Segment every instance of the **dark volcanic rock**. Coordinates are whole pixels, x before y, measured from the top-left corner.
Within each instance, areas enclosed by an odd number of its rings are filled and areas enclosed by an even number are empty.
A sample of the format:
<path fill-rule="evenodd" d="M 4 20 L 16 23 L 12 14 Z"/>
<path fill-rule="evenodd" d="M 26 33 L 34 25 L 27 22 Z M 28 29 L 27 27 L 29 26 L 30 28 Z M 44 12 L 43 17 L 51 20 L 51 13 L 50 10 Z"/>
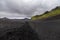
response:
<path fill-rule="evenodd" d="M 25 23 L 22 27 L 18 28 L 14 28 L 10 31 L 6 32 L 5 35 L 4 34 L 1 38 L 0 36 L 0 40 L 39 40 L 37 33 L 29 26 L 28 22 L 25 22 Z"/>
<path fill-rule="evenodd" d="M 60 19 L 57 19 L 55 20 L 43 21 L 38 20 L 40 21 L 31 21 L 30 25 L 35 29 L 40 37 L 38 37 L 42 40 L 60 40 Z"/>

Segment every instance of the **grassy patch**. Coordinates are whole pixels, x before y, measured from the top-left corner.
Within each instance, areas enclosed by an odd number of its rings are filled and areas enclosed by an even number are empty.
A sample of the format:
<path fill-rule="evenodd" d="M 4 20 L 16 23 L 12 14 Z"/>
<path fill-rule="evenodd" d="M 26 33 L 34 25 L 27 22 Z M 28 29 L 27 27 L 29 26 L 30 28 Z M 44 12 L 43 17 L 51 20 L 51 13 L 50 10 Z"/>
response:
<path fill-rule="evenodd" d="M 31 20 L 36 20 L 41 19 L 39 20 L 44 19 L 55 16 L 60 15 L 60 7 L 55 7 L 57 8 L 50 10 L 52 11 L 46 12 L 45 13 L 41 15 L 35 16 L 32 17 Z"/>

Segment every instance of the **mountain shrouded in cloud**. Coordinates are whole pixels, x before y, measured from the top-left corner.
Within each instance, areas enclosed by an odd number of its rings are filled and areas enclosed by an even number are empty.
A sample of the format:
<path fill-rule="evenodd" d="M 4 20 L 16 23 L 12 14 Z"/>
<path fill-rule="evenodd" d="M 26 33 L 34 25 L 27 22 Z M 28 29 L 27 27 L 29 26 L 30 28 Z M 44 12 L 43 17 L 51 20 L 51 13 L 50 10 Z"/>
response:
<path fill-rule="evenodd" d="M 59 2 L 59 0 L 0 0 L 0 17 L 9 17 L 11 18 L 14 17 L 18 18 L 19 16 L 19 18 L 21 17 L 25 18 L 24 17 L 32 18 L 30 17 L 36 15 L 38 14 L 38 15 L 43 13 L 44 12 L 48 10 L 50 10 L 54 8 L 59 5 L 60 5 Z M 2 15 L 2 13 L 3 13 L 3 14 Z M 13 16 L 11 17 L 10 16 Z M 8 16 L 8 15 L 9 15 L 9 16 Z M 16 16 L 17 16 L 17 17 L 16 17 Z"/>

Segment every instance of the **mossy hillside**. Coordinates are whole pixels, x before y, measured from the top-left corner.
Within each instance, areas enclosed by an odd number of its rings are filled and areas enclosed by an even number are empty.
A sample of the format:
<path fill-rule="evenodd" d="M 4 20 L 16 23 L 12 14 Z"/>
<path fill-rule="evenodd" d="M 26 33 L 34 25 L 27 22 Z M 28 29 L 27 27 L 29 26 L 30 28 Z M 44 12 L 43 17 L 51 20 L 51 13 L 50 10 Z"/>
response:
<path fill-rule="evenodd" d="M 41 19 L 39 20 L 44 19 L 55 16 L 60 15 L 60 7 L 55 7 L 57 8 L 50 10 L 52 11 L 46 12 L 45 13 L 41 15 L 35 16 L 32 17 L 31 20 L 36 20 Z"/>

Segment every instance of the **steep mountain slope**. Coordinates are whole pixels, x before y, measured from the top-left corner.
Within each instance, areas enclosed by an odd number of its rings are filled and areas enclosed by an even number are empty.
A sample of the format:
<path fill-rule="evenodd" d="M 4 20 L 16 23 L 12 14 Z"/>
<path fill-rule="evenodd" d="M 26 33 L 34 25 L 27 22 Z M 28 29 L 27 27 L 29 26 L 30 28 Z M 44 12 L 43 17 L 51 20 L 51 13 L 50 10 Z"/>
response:
<path fill-rule="evenodd" d="M 59 18 L 60 12 L 60 7 L 55 7 L 57 8 L 50 10 L 52 11 L 47 11 L 43 14 L 42 15 L 34 16 L 30 19 L 32 20 L 39 20 L 37 19 L 43 20 L 48 19 L 52 20 L 53 19 Z M 54 18 L 54 17 L 55 17 L 56 18 Z"/>

